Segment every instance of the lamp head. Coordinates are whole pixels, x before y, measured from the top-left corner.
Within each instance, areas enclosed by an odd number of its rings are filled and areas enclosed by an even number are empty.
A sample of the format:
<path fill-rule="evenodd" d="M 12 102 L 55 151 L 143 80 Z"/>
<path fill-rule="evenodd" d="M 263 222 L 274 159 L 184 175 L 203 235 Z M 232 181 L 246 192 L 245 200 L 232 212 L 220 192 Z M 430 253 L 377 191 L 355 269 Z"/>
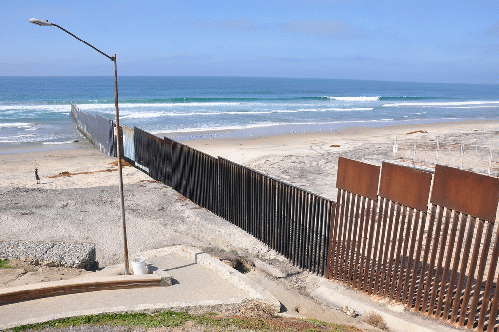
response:
<path fill-rule="evenodd" d="M 50 22 L 41 20 L 34 18 L 33 18 L 29 20 L 29 22 L 40 26 L 51 26 L 52 24 Z"/>

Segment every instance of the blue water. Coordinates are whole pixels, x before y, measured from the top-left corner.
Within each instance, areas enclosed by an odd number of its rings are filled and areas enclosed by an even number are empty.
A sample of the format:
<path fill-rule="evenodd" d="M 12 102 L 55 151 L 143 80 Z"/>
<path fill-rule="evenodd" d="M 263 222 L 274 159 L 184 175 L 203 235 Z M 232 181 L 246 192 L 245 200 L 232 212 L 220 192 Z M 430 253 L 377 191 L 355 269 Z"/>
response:
<path fill-rule="evenodd" d="M 165 133 L 173 137 L 204 137 L 206 131 L 218 130 L 221 135 L 244 135 L 301 131 L 327 131 L 348 126 L 382 126 L 396 123 L 450 121 L 499 118 L 499 85 L 443 84 L 373 81 L 310 79 L 206 77 L 120 77 L 118 81 L 119 89 L 120 123 L 131 127 L 135 126 L 153 133 Z M 114 77 L 0 77 L 0 143 L 40 142 L 46 144 L 60 144 L 79 138 L 70 115 L 70 102 L 76 103 L 81 110 L 98 113 L 114 119 Z"/>

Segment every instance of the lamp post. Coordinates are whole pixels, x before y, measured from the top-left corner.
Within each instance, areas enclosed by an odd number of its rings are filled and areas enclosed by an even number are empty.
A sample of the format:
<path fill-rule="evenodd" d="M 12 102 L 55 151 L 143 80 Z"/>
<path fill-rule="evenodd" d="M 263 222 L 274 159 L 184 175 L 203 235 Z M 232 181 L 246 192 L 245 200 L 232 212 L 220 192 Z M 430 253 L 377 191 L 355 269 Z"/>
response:
<path fill-rule="evenodd" d="M 121 213 L 124 247 L 124 252 L 125 272 L 127 276 L 129 273 L 129 268 L 128 253 L 126 229 L 125 217 L 124 198 L 122 168 L 121 143 L 119 133 L 119 118 L 118 95 L 117 74 L 116 53 L 112 57 L 103 52 L 87 42 L 83 40 L 56 24 L 34 18 L 32 18 L 28 22 L 41 26 L 55 26 L 78 40 L 84 43 L 114 62 L 115 90 L 115 118 L 116 126 L 115 131 L 118 162 L 119 184 Z"/>

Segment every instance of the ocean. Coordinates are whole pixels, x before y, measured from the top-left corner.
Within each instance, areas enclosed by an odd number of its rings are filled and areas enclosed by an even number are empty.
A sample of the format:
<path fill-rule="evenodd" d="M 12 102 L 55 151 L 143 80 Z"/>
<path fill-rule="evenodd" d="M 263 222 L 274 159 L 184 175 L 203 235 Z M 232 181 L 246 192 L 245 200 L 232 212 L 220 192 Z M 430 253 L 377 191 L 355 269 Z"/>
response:
<path fill-rule="evenodd" d="M 120 123 L 131 127 L 135 126 L 153 133 L 163 133 L 170 137 L 180 139 L 192 139 L 216 136 L 246 136 L 311 131 L 326 131 L 355 126 L 385 126 L 391 124 L 493 119 L 499 119 L 499 90 L 497 85 L 484 85 L 316 79 L 217 77 L 118 77 Z M 70 115 L 70 104 L 74 103 L 83 111 L 93 112 L 114 119 L 114 77 L 0 77 L 0 142 L 2 146 L 23 143 L 64 144 L 82 137 L 76 130 Z"/>

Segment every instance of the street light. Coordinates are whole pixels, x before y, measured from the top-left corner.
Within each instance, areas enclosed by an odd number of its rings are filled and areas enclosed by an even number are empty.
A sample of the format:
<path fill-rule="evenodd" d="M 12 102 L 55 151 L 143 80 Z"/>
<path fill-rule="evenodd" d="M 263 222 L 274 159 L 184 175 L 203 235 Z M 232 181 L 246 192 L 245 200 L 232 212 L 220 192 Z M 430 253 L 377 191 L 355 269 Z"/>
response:
<path fill-rule="evenodd" d="M 112 57 L 101 51 L 92 45 L 83 40 L 56 24 L 34 18 L 29 20 L 29 22 L 40 26 L 54 26 L 62 30 L 78 40 L 84 43 L 108 58 L 114 62 L 115 84 L 115 118 L 116 126 L 115 131 L 116 139 L 116 143 L 118 162 L 119 183 L 120 199 L 121 211 L 123 235 L 124 246 L 124 250 L 125 272 L 127 276 L 129 273 L 129 268 L 128 253 L 126 229 L 125 218 L 124 197 L 123 192 L 122 167 L 121 144 L 119 134 L 119 116 L 118 97 L 117 74 L 116 53 Z"/>

